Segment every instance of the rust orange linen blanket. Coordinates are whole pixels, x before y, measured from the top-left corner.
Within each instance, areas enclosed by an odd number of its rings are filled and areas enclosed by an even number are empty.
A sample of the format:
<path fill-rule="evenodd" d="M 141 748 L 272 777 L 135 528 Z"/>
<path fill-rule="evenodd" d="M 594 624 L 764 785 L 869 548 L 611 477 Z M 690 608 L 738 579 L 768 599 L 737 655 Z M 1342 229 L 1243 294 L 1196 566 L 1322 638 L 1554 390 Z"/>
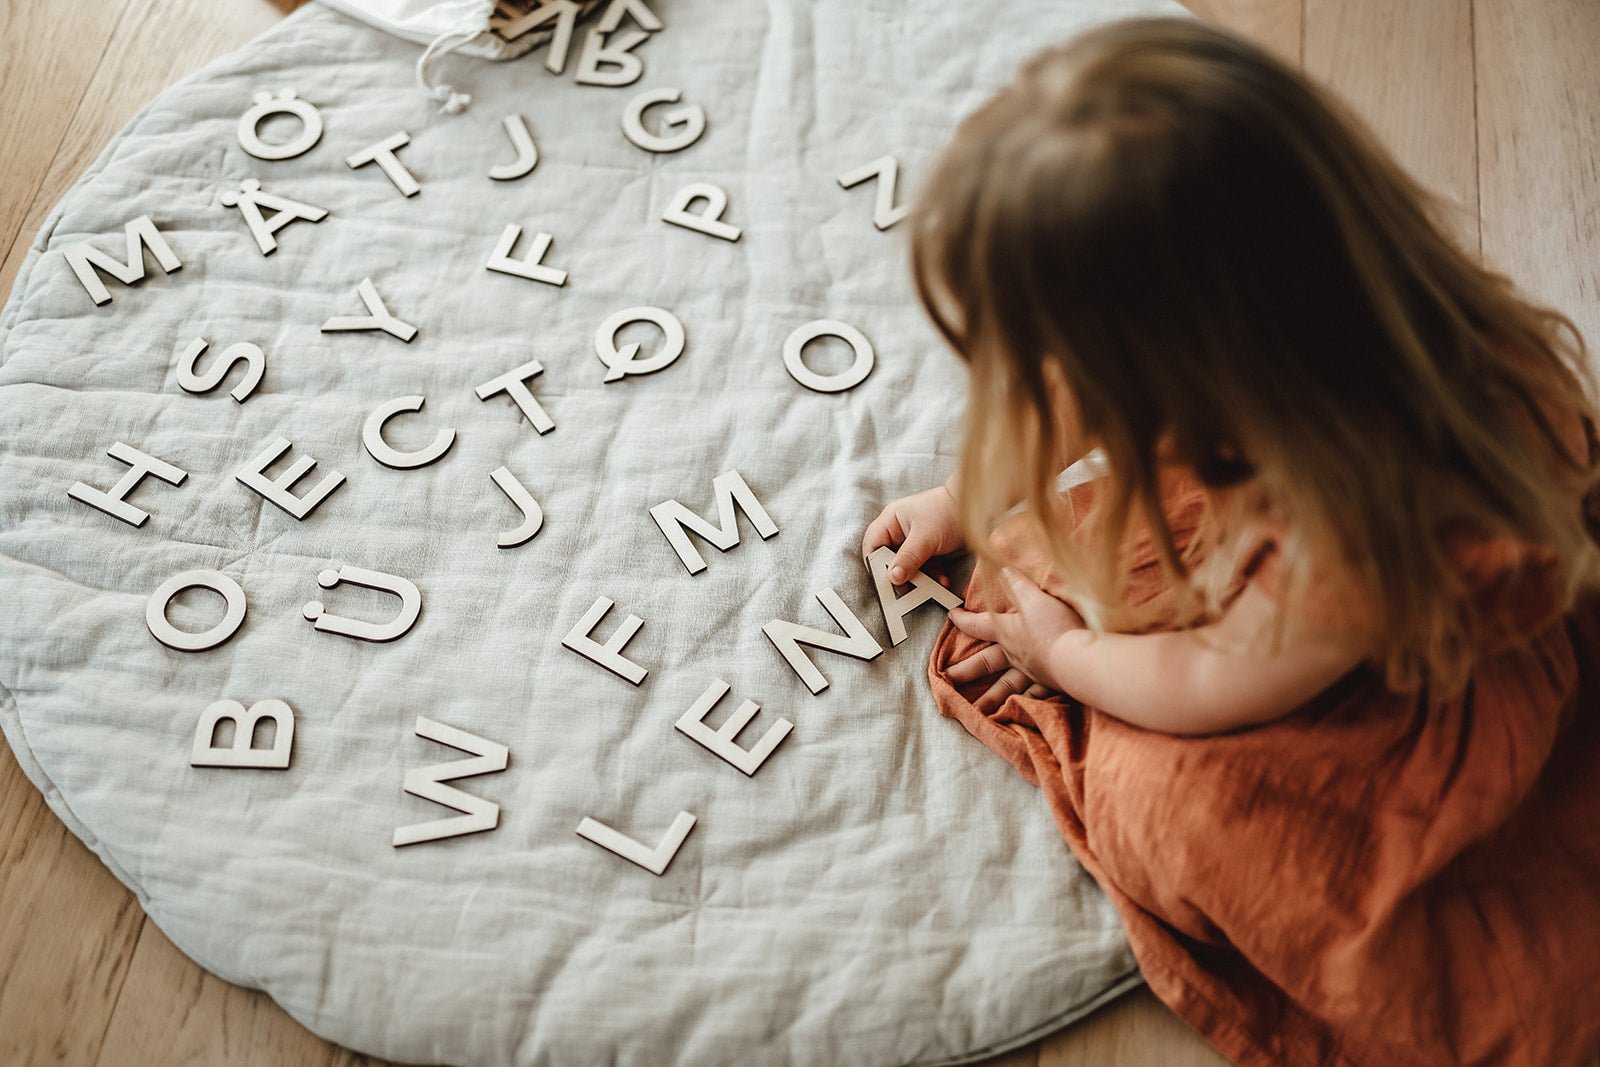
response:
<path fill-rule="evenodd" d="M 1582 1063 L 1600 1047 L 1600 603 L 1592 601 L 1565 617 L 1537 610 L 1542 597 L 1524 589 L 1516 612 L 1523 634 L 1481 661 L 1463 698 L 1446 701 L 1389 693 L 1374 670 L 1359 669 L 1294 713 L 1262 726 L 1208 736 L 1176 736 L 1141 729 L 1069 699 L 1014 696 L 987 713 L 973 705 L 983 687 L 952 685 L 944 670 L 973 652 L 979 643 L 947 624 L 934 649 L 929 672 L 938 706 L 1040 787 L 1070 848 L 1115 904 L 1151 990 L 1224 1054 L 1242 1065 L 1362 1065 L 1509 1064 L 1545 1067 Z M 1051 589 L 1044 553 L 1011 527 L 1001 527 L 995 546 L 1019 570 Z M 1146 543 L 1129 555 L 1133 600 L 1165 597 L 1163 575 Z M 1170 519 L 1181 543 L 1194 533 L 1203 499 L 1192 485 L 1169 496 Z M 1006 604 L 998 582 L 980 565 L 966 595 L 972 610 Z"/>

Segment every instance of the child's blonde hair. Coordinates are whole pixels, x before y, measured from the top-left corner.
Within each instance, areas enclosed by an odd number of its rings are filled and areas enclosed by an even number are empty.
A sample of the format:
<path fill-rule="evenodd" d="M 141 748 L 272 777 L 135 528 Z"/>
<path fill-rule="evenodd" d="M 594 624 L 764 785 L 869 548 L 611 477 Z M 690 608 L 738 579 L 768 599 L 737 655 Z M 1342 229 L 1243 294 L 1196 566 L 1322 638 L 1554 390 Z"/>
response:
<path fill-rule="evenodd" d="M 1284 528 L 1285 616 L 1293 616 L 1315 567 L 1318 585 L 1364 607 L 1389 684 L 1454 692 L 1464 683 L 1483 635 L 1445 535 L 1510 536 L 1553 552 L 1567 601 L 1600 582 L 1600 555 L 1585 526 L 1580 499 L 1594 481 L 1586 455 L 1573 456 L 1553 418 L 1594 415 L 1582 341 L 1567 318 L 1529 303 L 1463 251 L 1432 217 L 1438 206 L 1337 103 L 1256 47 L 1196 20 L 1132 20 L 1094 30 L 1027 63 L 1013 83 L 962 123 L 928 182 L 912 221 L 914 273 L 922 300 L 945 337 L 969 363 L 971 386 L 959 479 L 968 540 L 983 554 L 998 517 L 1025 501 L 1069 583 L 1116 628 L 1121 554 L 1133 529 L 1146 528 L 1193 621 L 1217 610 L 1242 561 L 1244 519 L 1267 512 Z M 1216 491 L 1200 536 L 1210 540 L 1199 562 L 1183 559 L 1162 511 L 1162 460 L 1174 460 Z M 1054 487 L 1062 459 L 1101 449 L 1108 479 L 1085 516 L 1067 516 Z"/>

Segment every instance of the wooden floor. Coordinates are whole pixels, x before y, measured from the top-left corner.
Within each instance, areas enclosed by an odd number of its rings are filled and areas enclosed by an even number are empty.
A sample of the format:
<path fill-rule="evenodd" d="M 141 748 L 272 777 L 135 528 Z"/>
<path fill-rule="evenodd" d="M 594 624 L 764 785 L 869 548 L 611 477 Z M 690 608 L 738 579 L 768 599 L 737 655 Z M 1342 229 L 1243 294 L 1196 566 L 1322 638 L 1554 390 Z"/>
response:
<path fill-rule="evenodd" d="M 1585 0 L 1191 0 L 1195 10 L 1263 43 L 1343 94 L 1419 177 L 1459 205 L 1458 230 L 1468 244 L 1538 297 L 1570 314 L 1594 346 L 1600 341 L 1600 2 Z M 0 745 L 0 1063 L 276 1065 L 365 1062 L 303 1031 L 265 996 L 217 981 L 182 956 L 143 914 L 133 897 L 50 813 L 5 746 Z M 267 28 L 298 1 L 232 0 L 0 0 L 0 247 L 7 250 L 0 273 L 0 293 L 7 293 L 47 211 L 137 108 L 169 83 Z M 993 1062 L 1008 1067 L 1159 1065 L 1177 1067 L 1224 1062 L 1143 988 L 1070 1029 Z"/>

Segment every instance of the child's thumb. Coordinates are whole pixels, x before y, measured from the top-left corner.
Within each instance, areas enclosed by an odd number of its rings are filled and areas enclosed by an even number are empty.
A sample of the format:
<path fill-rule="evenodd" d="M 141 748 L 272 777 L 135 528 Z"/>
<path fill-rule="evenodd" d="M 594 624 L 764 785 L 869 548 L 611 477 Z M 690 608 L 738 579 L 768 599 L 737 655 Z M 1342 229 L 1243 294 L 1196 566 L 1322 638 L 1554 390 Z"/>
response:
<path fill-rule="evenodd" d="M 889 576 L 896 584 L 908 581 L 932 556 L 931 538 L 912 531 L 896 553 L 889 569 Z"/>

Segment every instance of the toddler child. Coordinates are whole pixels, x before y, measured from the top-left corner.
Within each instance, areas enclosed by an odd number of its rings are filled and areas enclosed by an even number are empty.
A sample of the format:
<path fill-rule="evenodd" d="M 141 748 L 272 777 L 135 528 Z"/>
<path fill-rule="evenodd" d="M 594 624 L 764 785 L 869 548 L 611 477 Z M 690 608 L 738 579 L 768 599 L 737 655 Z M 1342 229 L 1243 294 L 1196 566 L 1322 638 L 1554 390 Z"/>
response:
<path fill-rule="evenodd" d="M 911 219 L 914 274 L 926 310 L 969 369 L 965 444 L 949 484 L 893 503 L 867 529 L 862 549 L 896 546 L 897 579 L 966 546 L 979 558 L 966 600 L 937 642 L 929 672 L 939 707 L 1042 787 L 1071 849 L 1116 905 L 1151 989 L 1227 1056 L 1243 1064 L 1580 1064 L 1600 1046 L 1600 565 L 1593 389 L 1576 330 L 1473 261 L 1441 227 L 1432 201 L 1337 103 L 1257 48 L 1197 21 L 1139 20 L 1106 26 L 1035 58 L 1008 87 L 959 126 Z M 1060 492 L 1057 474 L 1089 453 L 1100 476 Z"/>

